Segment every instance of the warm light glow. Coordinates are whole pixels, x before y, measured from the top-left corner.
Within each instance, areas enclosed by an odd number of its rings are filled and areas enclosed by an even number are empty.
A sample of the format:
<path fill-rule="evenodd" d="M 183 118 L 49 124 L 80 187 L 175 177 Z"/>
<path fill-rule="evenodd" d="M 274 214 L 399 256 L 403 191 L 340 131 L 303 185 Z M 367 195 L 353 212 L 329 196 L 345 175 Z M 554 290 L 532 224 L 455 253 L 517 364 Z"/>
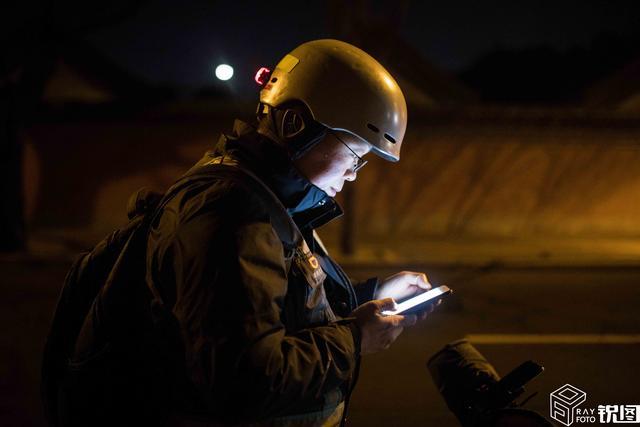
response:
<path fill-rule="evenodd" d="M 262 86 L 266 83 L 266 78 L 267 80 L 269 76 L 271 71 L 267 68 L 265 67 L 261 67 L 257 72 L 255 76 L 255 82 Z"/>
<path fill-rule="evenodd" d="M 230 65 L 224 64 L 223 64 L 216 66 L 215 73 L 216 76 L 219 80 L 226 81 L 232 78 L 234 73 L 234 69 Z"/>
<path fill-rule="evenodd" d="M 389 76 L 385 74 L 382 74 L 382 76 L 383 80 L 390 90 L 394 90 L 396 86 L 396 85 L 393 79 Z"/>

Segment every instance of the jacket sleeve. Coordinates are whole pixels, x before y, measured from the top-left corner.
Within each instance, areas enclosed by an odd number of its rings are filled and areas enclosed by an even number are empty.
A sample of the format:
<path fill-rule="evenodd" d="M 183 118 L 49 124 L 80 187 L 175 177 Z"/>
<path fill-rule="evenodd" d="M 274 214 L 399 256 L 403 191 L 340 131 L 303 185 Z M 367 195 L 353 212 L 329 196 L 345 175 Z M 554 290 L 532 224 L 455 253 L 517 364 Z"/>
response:
<path fill-rule="evenodd" d="M 283 247 L 259 202 L 249 194 L 236 188 L 226 192 L 225 196 L 190 202 L 183 207 L 175 233 L 169 240 L 166 252 L 157 254 L 164 271 L 175 279 L 175 301 L 173 311 L 180 324 L 185 345 L 187 375 L 198 390 L 199 397 L 211 411 L 219 413 L 221 418 L 233 422 L 254 421 L 286 413 L 348 383 L 353 375 L 359 350 L 357 334 L 350 325 L 332 324 L 287 332 L 281 320 L 288 283 Z"/>
<path fill-rule="evenodd" d="M 378 277 L 374 277 L 360 282 L 352 282 L 356 295 L 358 305 L 361 305 L 365 303 L 374 299 L 375 295 L 379 282 Z"/>

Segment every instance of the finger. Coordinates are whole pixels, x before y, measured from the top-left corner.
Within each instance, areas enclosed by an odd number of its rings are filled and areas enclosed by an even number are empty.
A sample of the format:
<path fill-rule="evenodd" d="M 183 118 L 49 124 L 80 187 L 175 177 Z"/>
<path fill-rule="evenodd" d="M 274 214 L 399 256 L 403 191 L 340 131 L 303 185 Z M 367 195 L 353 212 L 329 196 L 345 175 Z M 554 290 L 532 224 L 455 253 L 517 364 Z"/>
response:
<path fill-rule="evenodd" d="M 413 314 L 409 314 L 411 315 L 399 316 L 403 318 L 400 320 L 399 325 L 404 328 L 405 327 L 409 327 L 415 325 L 417 321 L 417 316 Z"/>
<path fill-rule="evenodd" d="M 401 330 L 406 327 L 411 327 L 417 323 L 417 316 L 412 314 L 413 315 L 399 315 L 385 316 L 384 319 L 385 322 L 384 331 L 385 334 L 394 333 L 392 332 L 398 329 Z"/>
<path fill-rule="evenodd" d="M 428 313 L 432 313 L 435 309 L 437 307 L 441 305 L 442 301 L 442 299 L 438 299 L 437 301 L 434 301 L 428 305 Z"/>
<path fill-rule="evenodd" d="M 423 320 L 430 314 L 434 311 L 436 305 L 439 305 L 438 302 L 432 302 L 434 303 L 426 304 L 420 311 L 416 313 L 418 316 L 418 321 Z"/>
<path fill-rule="evenodd" d="M 425 310 L 426 313 L 429 314 L 433 313 L 433 312 L 435 308 L 435 303 L 430 303 L 432 304 L 428 304 Z"/>
<path fill-rule="evenodd" d="M 403 321 L 405 316 L 401 315 L 387 315 L 389 316 L 384 316 L 383 315 L 382 320 L 385 324 L 385 329 L 391 329 L 395 328 L 400 327 Z"/>
<path fill-rule="evenodd" d="M 428 290 L 432 288 L 431 284 L 429 282 L 427 277 L 424 273 L 416 272 L 402 272 L 407 275 L 408 275 L 410 279 L 409 283 L 419 288 L 424 290 Z"/>
<path fill-rule="evenodd" d="M 390 330 L 391 338 L 391 342 L 394 342 L 399 336 L 403 331 L 405 329 L 402 327 L 396 327 L 398 328 L 394 328 L 391 332 Z"/>
<path fill-rule="evenodd" d="M 412 326 L 417 322 L 417 316 L 413 314 L 406 315 L 395 315 L 387 316 L 383 319 L 387 324 L 387 329 L 394 329 L 407 327 Z"/>
<path fill-rule="evenodd" d="M 396 303 L 394 299 L 392 298 L 386 298 L 384 299 L 374 301 L 377 303 L 378 311 L 393 310 L 397 309 L 396 308 Z"/>

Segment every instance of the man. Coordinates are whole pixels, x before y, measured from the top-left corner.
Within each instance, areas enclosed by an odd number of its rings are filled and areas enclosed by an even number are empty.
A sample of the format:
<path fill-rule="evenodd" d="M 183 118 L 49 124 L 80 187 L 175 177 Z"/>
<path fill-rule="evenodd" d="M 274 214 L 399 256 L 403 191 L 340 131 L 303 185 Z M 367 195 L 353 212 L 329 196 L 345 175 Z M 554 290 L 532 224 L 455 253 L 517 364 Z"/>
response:
<path fill-rule="evenodd" d="M 194 180 L 174 196 L 151 227 L 147 251 L 148 282 L 177 319 L 185 348 L 186 384 L 179 400 L 177 422 L 198 419 L 227 424 L 310 425 L 336 425 L 342 420 L 357 373 L 360 355 L 387 349 L 405 327 L 416 323 L 416 315 L 381 316 L 381 310 L 394 308 L 394 298 L 401 299 L 431 288 L 424 273 L 402 272 L 379 283 L 375 278 L 353 286 L 339 266 L 330 258 L 314 230 L 342 213 L 333 198 L 348 181 L 354 181 L 369 151 L 391 161 L 398 161 L 407 118 L 406 103 L 398 84 L 378 62 L 357 47 L 335 40 L 319 40 L 303 44 L 282 59 L 261 90 L 257 126 L 237 121 L 232 134 L 223 136 L 217 146 L 193 168 L 219 164 L 239 171 L 232 177 Z M 275 196 L 302 236 L 295 248 L 288 247 L 274 225 L 278 220 L 272 204 L 250 181 L 261 181 Z"/>
<path fill-rule="evenodd" d="M 381 316 L 380 311 L 394 307 L 392 296 L 398 300 L 429 288 L 425 274 L 404 272 L 379 283 L 375 278 L 354 286 L 327 253 L 313 230 L 342 213 L 333 198 L 366 162 L 362 159 L 370 150 L 388 160 L 397 161 L 406 126 L 406 103 L 399 87 L 385 69 L 366 53 L 348 44 L 333 40 L 318 40 L 301 45 L 280 61 L 261 92 L 257 128 L 237 121 L 232 135 L 223 137 L 214 151 L 206 155 L 197 166 L 226 161 L 252 173 L 275 194 L 302 234 L 301 246 L 288 255 L 263 200 L 241 179 L 222 179 L 188 186 L 171 200 L 150 232 L 148 247 L 148 279 L 179 321 L 185 348 L 188 383 L 193 385 L 185 412 L 232 424 L 262 422 L 311 425 L 336 424 L 341 420 L 356 376 L 359 356 L 387 348 L 406 327 L 415 323 L 416 316 Z"/>
<path fill-rule="evenodd" d="M 398 85 L 381 65 L 360 49 L 336 40 L 319 40 L 303 44 L 282 59 L 261 91 L 256 126 L 236 121 L 232 135 L 224 135 L 216 146 L 161 198 L 150 195 L 132 200 L 129 225 L 114 232 L 73 264 L 63 289 L 43 360 L 43 388 L 50 421 L 59 426 L 114 425 L 212 425 L 329 426 L 344 421 L 350 394 L 356 381 L 360 356 L 388 348 L 404 329 L 427 315 L 382 315 L 394 302 L 431 288 L 423 273 L 401 272 L 381 282 L 374 278 L 354 285 L 330 257 L 314 230 L 342 213 L 333 198 L 357 174 L 369 152 L 397 162 L 406 126 L 406 103 Z"/>

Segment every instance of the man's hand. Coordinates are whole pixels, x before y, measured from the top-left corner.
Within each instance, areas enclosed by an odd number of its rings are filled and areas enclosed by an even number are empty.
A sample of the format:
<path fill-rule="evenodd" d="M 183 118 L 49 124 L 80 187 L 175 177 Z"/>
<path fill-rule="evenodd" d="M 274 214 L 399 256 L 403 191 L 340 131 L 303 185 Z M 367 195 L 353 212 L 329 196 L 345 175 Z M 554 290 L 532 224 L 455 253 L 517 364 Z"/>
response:
<path fill-rule="evenodd" d="M 375 295 L 375 299 L 393 298 L 394 300 L 399 301 L 426 291 L 432 288 L 425 273 L 415 272 L 403 271 L 387 278 L 379 284 Z"/>
<path fill-rule="evenodd" d="M 415 315 L 396 315 L 384 316 L 380 313 L 385 310 L 393 310 L 396 304 L 392 298 L 388 298 L 381 300 L 376 300 L 370 301 L 360 306 L 350 314 L 356 318 L 355 322 L 361 330 L 361 354 L 368 354 L 377 352 L 388 348 L 402 332 L 404 327 L 415 325 L 417 319 Z"/>

